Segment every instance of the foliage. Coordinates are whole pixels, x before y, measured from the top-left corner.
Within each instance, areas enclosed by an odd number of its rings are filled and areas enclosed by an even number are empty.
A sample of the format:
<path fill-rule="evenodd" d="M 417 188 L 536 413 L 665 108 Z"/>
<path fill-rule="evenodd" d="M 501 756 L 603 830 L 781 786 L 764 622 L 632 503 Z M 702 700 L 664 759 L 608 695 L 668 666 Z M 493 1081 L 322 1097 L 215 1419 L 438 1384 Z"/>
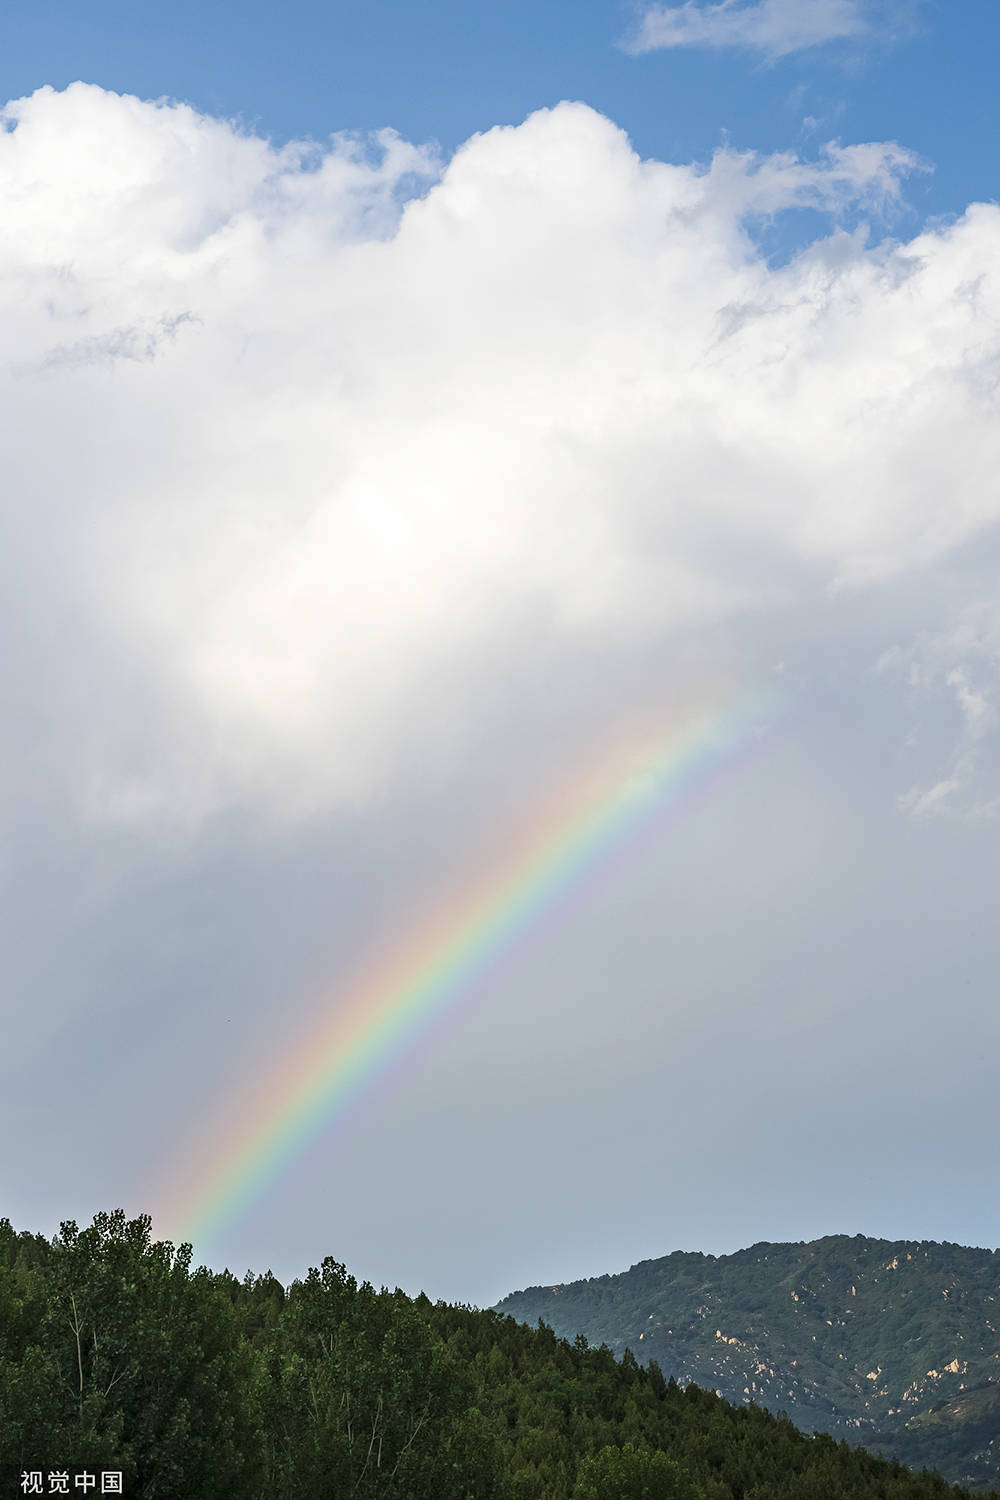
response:
<path fill-rule="evenodd" d="M 207 1270 L 190 1271 L 190 1247 L 151 1242 L 149 1217 L 128 1221 L 120 1212 L 98 1215 L 86 1231 L 67 1221 L 45 1254 L 31 1237 L 15 1236 L 7 1220 L 0 1221 L 0 1412 L 4 1458 L 11 1462 L 95 1463 L 144 1473 L 148 1496 L 194 1493 L 195 1475 L 217 1496 L 242 1496 L 261 1476 L 255 1461 L 255 1356 L 240 1335 L 235 1313 Z"/>
<path fill-rule="evenodd" d="M 584 1459 L 580 1465 L 572 1500 L 701 1500 L 702 1492 L 680 1466 L 663 1452 L 638 1448 L 627 1442 L 623 1447 L 607 1446 L 598 1454 Z"/>
<path fill-rule="evenodd" d="M 464 1496 L 489 1495 L 495 1487 L 490 1459 L 495 1445 L 474 1405 L 471 1383 L 423 1315 L 403 1293 L 378 1293 L 367 1283 L 359 1287 L 343 1266 L 328 1258 L 290 1291 L 284 1313 L 266 1343 L 271 1471 L 281 1495 L 309 1497 L 323 1493 L 405 1500 L 464 1500 Z"/>
<path fill-rule="evenodd" d="M 544 1324 L 532 1328 L 500 1313 L 438 1303 L 358 1283 L 332 1258 L 286 1290 L 270 1273 L 243 1279 L 190 1267 L 190 1247 L 151 1242 L 148 1218 L 129 1221 L 119 1212 L 98 1216 L 86 1231 L 69 1222 L 51 1243 L 0 1222 L 0 1461 L 30 1467 L 82 1463 L 125 1468 L 146 1500 L 259 1500 L 279 1494 L 293 1500 L 741 1500 L 933 1500 L 956 1494 L 936 1473 L 917 1474 L 824 1435 L 807 1438 L 786 1419 L 665 1378 L 659 1368 L 578 1338 L 571 1345 Z"/>
<path fill-rule="evenodd" d="M 534 1287 L 505 1298 L 499 1309 L 532 1324 L 540 1317 L 566 1338 L 582 1334 L 621 1355 L 628 1348 L 661 1364 L 680 1380 L 707 1385 L 738 1403 L 753 1402 L 788 1414 L 798 1425 L 869 1443 L 911 1462 L 931 1462 L 962 1483 L 1000 1480 L 1000 1443 L 982 1442 L 990 1421 L 964 1393 L 985 1386 L 1000 1400 L 1000 1346 L 996 1319 L 1000 1306 L 1000 1253 L 932 1242 L 892 1242 L 861 1237 L 831 1236 L 805 1244 L 760 1244 L 728 1256 L 677 1253 L 633 1266 L 628 1272 L 555 1287 Z"/>
<path fill-rule="evenodd" d="M 871 1440 L 870 1446 L 876 1451 L 889 1453 L 911 1466 L 933 1468 L 956 1477 L 962 1484 L 981 1487 L 995 1480 L 1000 1462 L 1000 1384 L 988 1383 L 964 1390 L 947 1400 L 909 1418 L 902 1424 Z"/>

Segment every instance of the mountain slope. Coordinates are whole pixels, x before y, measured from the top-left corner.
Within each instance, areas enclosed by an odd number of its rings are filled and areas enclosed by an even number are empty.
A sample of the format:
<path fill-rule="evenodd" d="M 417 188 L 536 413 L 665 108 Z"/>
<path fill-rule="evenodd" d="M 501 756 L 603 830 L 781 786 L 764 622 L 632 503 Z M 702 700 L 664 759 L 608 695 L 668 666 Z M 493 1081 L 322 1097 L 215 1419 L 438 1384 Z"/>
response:
<path fill-rule="evenodd" d="M 190 1246 L 153 1241 L 147 1215 L 131 1221 L 118 1209 L 82 1231 L 68 1220 L 51 1242 L 0 1220 L 0 1489 L 20 1492 L 19 1474 L 77 1464 L 123 1471 L 128 1494 L 167 1500 L 303 1500 L 350 1495 L 356 1500 L 582 1500 L 639 1495 L 674 1500 L 964 1500 L 938 1474 L 916 1473 L 824 1434 L 810 1437 L 756 1405 L 732 1405 L 696 1385 L 667 1382 L 659 1368 L 519 1323 L 512 1317 L 360 1284 L 331 1256 L 286 1289 L 272 1275 L 236 1277 L 190 1267 Z"/>
<path fill-rule="evenodd" d="M 880 1433 L 883 1449 L 912 1462 L 906 1452 L 940 1450 L 948 1478 L 1000 1479 L 1000 1443 L 981 1442 L 981 1408 L 990 1410 L 1000 1372 L 1000 1253 L 935 1242 L 891 1242 L 860 1237 L 831 1236 L 804 1244 L 760 1244 L 726 1257 L 680 1252 L 633 1266 L 628 1272 L 554 1287 L 532 1288 L 505 1297 L 497 1309 L 529 1323 L 540 1318 L 560 1335 L 604 1342 L 619 1356 L 630 1347 L 641 1360 L 656 1359 L 666 1374 L 714 1388 L 734 1402 L 755 1402 L 787 1415 L 805 1430 L 820 1429 L 867 1443 Z M 962 1400 L 974 1387 L 987 1393 L 976 1402 Z"/>
<path fill-rule="evenodd" d="M 964 1390 L 943 1402 L 909 1417 L 902 1425 L 866 1441 L 866 1445 L 874 1452 L 895 1458 L 915 1469 L 929 1468 L 951 1475 L 964 1484 L 975 1487 L 995 1483 L 1000 1465 L 1000 1384 L 992 1383 Z"/>

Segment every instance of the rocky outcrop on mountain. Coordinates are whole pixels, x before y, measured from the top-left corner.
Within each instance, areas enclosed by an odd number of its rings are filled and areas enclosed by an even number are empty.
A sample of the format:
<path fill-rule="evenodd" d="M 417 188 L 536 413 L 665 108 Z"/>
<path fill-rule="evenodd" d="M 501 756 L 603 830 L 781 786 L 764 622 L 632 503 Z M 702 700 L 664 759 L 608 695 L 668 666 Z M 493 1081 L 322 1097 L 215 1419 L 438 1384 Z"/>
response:
<path fill-rule="evenodd" d="M 892 1242 L 859 1236 L 829 1236 L 809 1243 L 759 1244 L 725 1257 L 681 1252 L 637 1264 L 625 1273 L 512 1293 L 498 1308 L 526 1322 L 541 1319 L 564 1338 L 582 1334 L 622 1355 L 627 1347 L 642 1361 L 655 1360 L 667 1376 L 713 1388 L 733 1402 L 752 1402 L 786 1414 L 804 1431 L 820 1430 L 875 1446 L 912 1465 L 926 1449 L 928 1463 L 955 1480 L 997 1483 L 1000 1465 L 1000 1252 L 935 1242 Z"/>

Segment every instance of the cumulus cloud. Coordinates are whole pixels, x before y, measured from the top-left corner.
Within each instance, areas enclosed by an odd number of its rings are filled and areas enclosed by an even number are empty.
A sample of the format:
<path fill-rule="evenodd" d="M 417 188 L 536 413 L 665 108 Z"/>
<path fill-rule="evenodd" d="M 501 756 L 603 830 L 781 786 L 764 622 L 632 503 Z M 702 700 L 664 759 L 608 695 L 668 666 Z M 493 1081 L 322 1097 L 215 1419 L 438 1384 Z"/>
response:
<path fill-rule="evenodd" d="M 1000 209 L 977 204 L 958 222 L 897 245 L 836 225 L 891 207 L 914 158 L 895 144 L 832 145 L 815 160 L 722 151 L 707 168 L 638 160 L 621 130 L 585 105 L 565 104 L 471 139 L 447 163 L 390 133 L 278 148 L 178 104 L 148 103 L 80 84 L 8 104 L 0 146 L 4 436 L 8 635 L 19 643 L 8 689 L 34 748 L 11 785 L 41 762 L 89 817 L 183 825 L 241 803 L 283 818 L 344 805 L 466 743 L 508 704 L 530 660 L 553 676 L 597 647 L 628 653 L 795 599 L 875 586 L 932 563 L 998 520 L 996 391 L 1000 357 Z M 804 205 L 832 215 L 832 233 L 777 269 L 755 248 L 753 224 Z"/>
<path fill-rule="evenodd" d="M 686 0 L 684 4 L 672 6 L 651 5 L 642 14 L 633 37 L 626 43 L 626 50 L 635 54 L 686 46 L 748 49 L 775 59 L 836 40 L 861 38 L 870 34 L 871 24 L 864 0 L 748 0 L 721 0 L 713 5 Z"/>

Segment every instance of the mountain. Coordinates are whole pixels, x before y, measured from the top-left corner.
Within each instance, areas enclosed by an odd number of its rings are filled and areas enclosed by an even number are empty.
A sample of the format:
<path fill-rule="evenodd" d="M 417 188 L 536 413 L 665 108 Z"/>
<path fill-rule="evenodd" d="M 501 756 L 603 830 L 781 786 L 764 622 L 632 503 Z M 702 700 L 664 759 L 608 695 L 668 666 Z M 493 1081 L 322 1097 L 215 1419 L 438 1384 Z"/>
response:
<path fill-rule="evenodd" d="M 82 1231 L 70 1220 L 51 1241 L 0 1220 L 0 1494 L 24 1493 L 24 1475 L 39 1493 L 49 1470 L 101 1470 L 121 1473 L 123 1494 L 141 1500 L 341 1500 L 762 1500 L 962 1500 L 969 1492 L 952 1489 L 936 1472 L 917 1472 L 822 1433 L 811 1437 L 757 1405 L 734 1405 L 694 1383 L 667 1381 L 658 1366 L 524 1324 L 509 1316 L 360 1284 L 331 1256 L 286 1288 L 268 1273 L 243 1278 L 191 1266 L 191 1246 L 152 1241 L 148 1215 L 131 1221 L 118 1209 Z M 991 1423 L 991 1386 L 968 1395 L 967 1429 Z M 932 1420 L 912 1441 L 939 1444 L 941 1421 Z"/>
<path fill-rule="evenodd" d="M 560 1336 L 606 1343 L 618 1357 L 630 1348 L 641 1361 L 657 1361 L 666 1375 L 712 1388 L 734 1403 L 755 1403 L 786 1414 L 799 1428 L 829 1432 L 919 1465 L 924 1463 L 965 1484 L 998 1483 L 1000 1468 L 1000 1252 L 929 1241 L 894 1242 L 857 1236 L 830 1236 L 807 1243 L 761 1243 L 724 1257 L 683 1251 L 637 1264 L 625 1273 L 511 1293 L 497 1309 L 531 1324 L 540 1319 Z"/>
<path fill-rule="evenodd" d="M 903 1425 L 891 1429 L 883 1436 L 866 1440 L 866 1448 L 896 1458 L 908 1466 L 919 1469 L 928 1468 L 944 1473 L 964 1476 L 964 1483 L 976 1487 L 995 1484 L 1000 1464 L 1000 1384 L 988 1383 L 960 1391 L 956 1396 L 907 1418 Z"/>

